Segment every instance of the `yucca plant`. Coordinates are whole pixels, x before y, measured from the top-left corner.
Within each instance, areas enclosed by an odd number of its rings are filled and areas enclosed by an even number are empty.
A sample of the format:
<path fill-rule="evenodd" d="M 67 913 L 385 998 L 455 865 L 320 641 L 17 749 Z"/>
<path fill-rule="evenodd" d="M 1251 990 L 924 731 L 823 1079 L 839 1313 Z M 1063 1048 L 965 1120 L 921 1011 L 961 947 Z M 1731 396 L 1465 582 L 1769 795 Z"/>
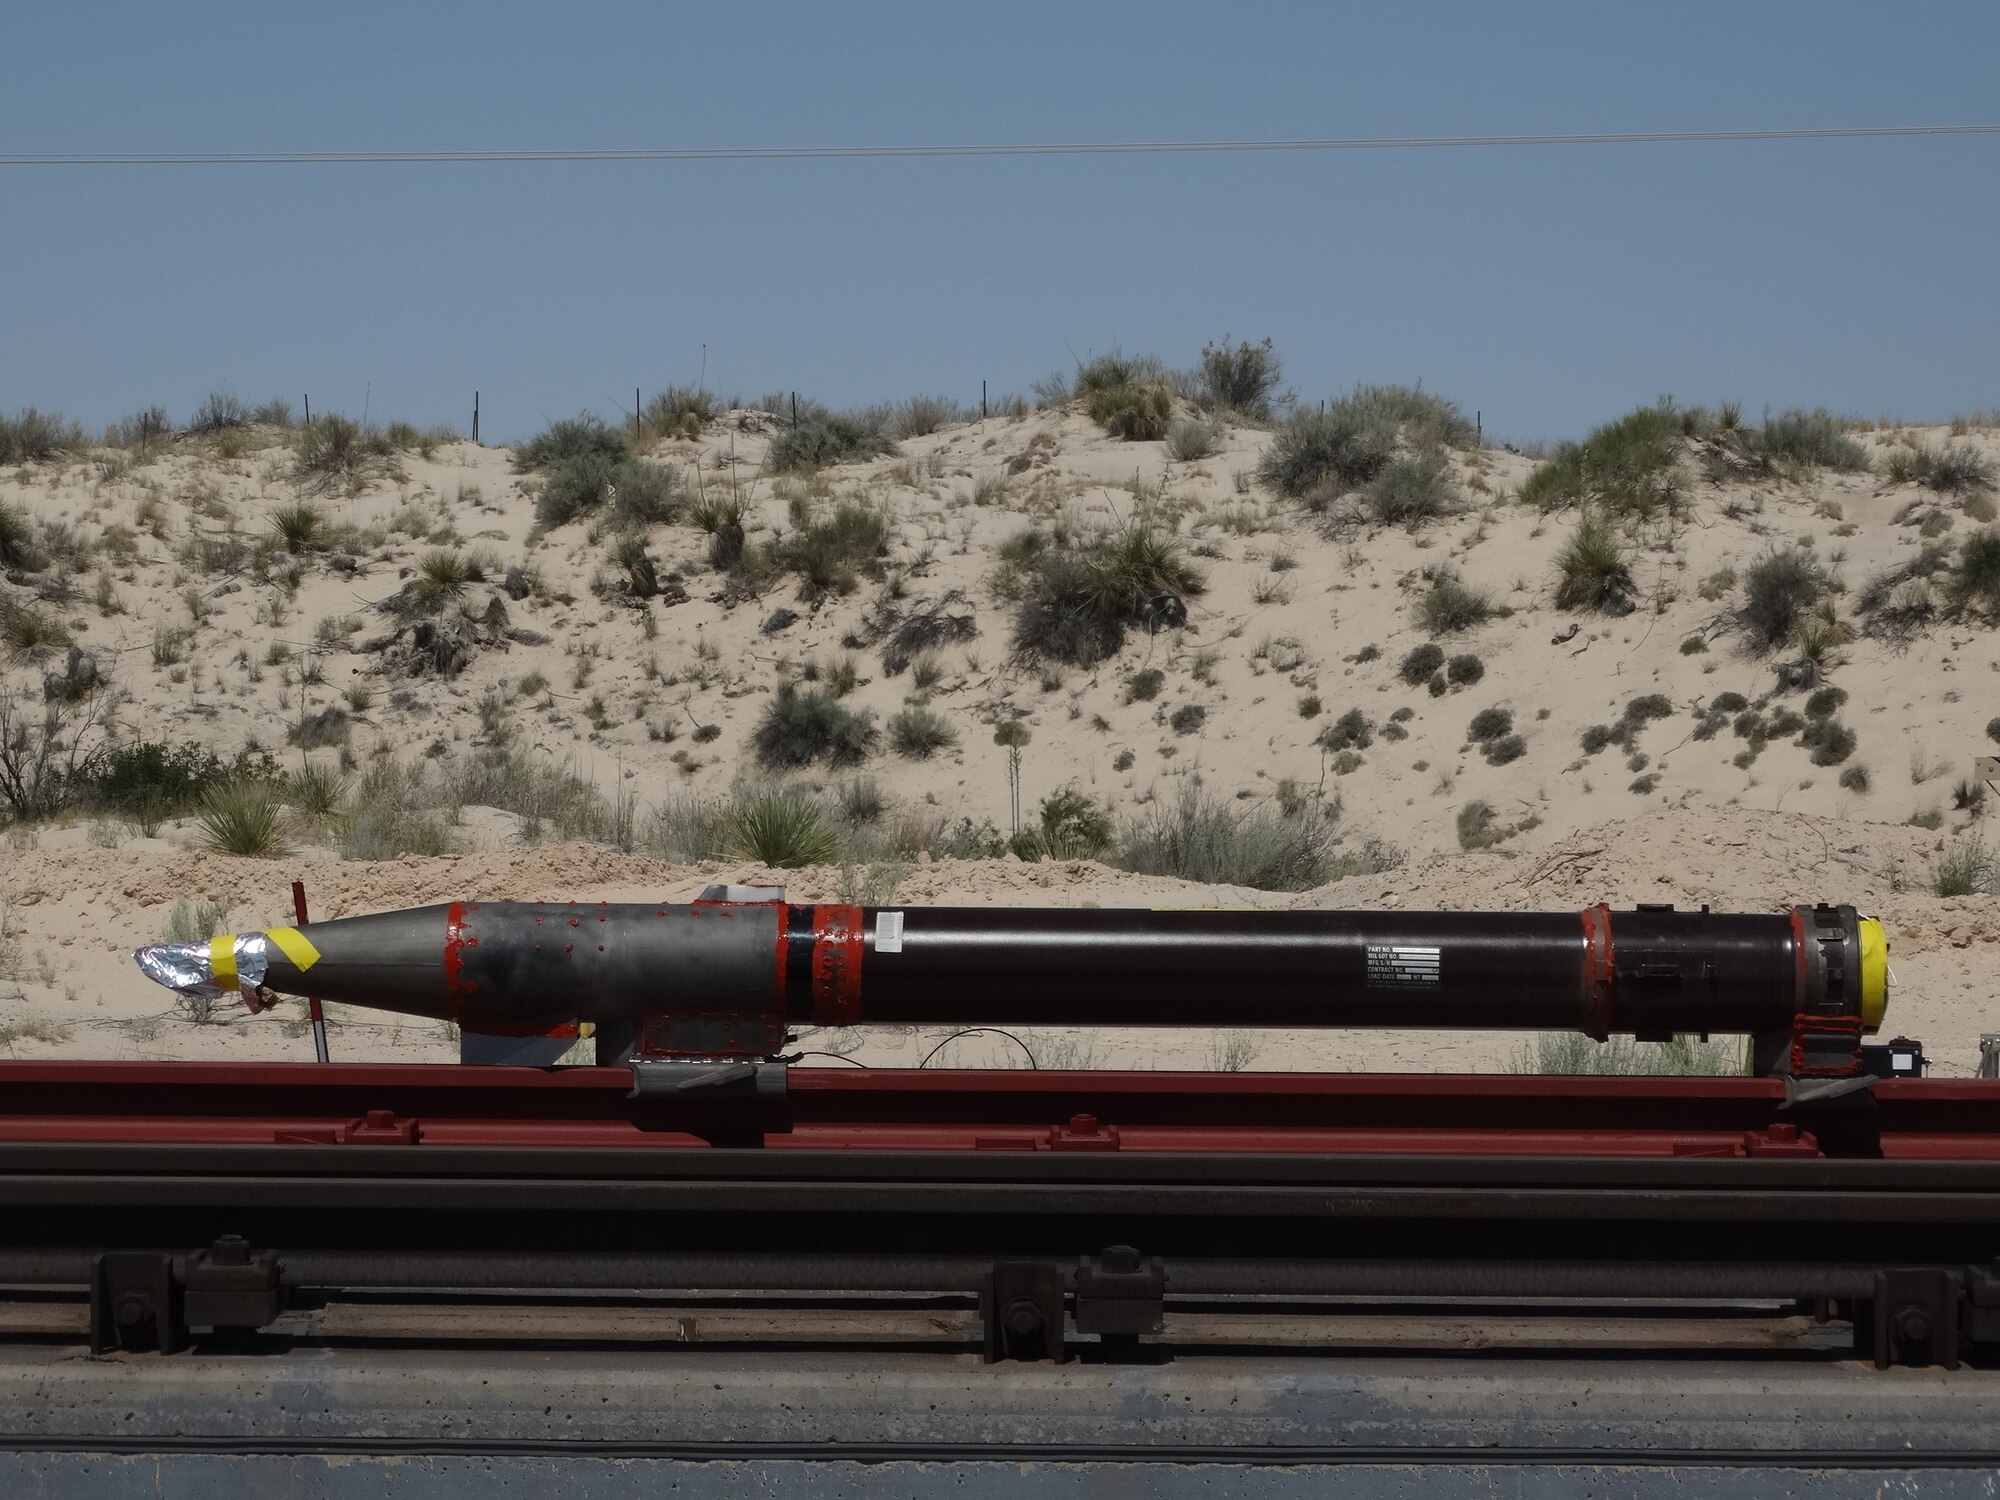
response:
<path fill-rule="evenodd" d="M 266 780 L 234 779 L 215 784 L 204 792 L 198 817 L 205 847 L 215 852 L 244 857 L 275 858 L 289 852 L 290 847 L 279 788 Z"/>
<path fill-rule="evenodd" d="M 1614 613 L 1629 611 L 1635 586 L 1615 529 L 1595 510 L 1587 508 L 1574 533 L 1555 559 L 1559 577 L 1554 602 L 1562 609 L 1591 609 Z"/>
<path fill-rule="evenodd" d="M 348 778 L 333 765 L 309 760 L 284 780 L 284 797 L 299 828 L 315 833 L 337 833 L 347 822 Z"/>
<path fill-rule="evenodd" d="M 438 548 L 426 553 L 419 561 L 417 567 L 418 575 L 412 586 L 412 597 L 424 609 L 431 612 L 439 611 L 463 597 L 471 577 L 471 567 L 464 555 L 452 548 Z"/>
<path fill-rule="evenodd" d="M 282 507 L 272 514 L 272 525 L 287 553 L 295 555 L 315 550 L 321 545 L 323 518 L 315 507 L 304 502 Z"/>
<path fill-rule="evenodd" d="M 789 785 L 746 790 L 737 796 L 729 812 L 728 823 L 731 843 L 739 852 L 772 868 L 795 868 L 832 863 L 837 859 L 840 840 L 820 806 L 801 788 Z"/>

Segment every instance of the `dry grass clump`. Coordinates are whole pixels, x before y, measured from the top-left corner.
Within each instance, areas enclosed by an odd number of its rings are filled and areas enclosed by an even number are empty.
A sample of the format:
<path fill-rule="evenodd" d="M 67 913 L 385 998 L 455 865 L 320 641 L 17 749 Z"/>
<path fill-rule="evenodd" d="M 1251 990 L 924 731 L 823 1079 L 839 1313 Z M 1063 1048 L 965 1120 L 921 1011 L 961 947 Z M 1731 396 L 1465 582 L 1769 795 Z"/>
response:
<path fill-rule="evenodd" d="M 815 470 L 843 463 L 856 462 L 895 453 L 897 447 L 875 415 L 824 412 L 780 433 L 771 444 L 767 461 L 774 472 L 784 473 Z"/>
<path fill-rule="evenodd" d="M 752 743 L 761 764 L 769 770 L 797 769 L 820 762 L 837 768 L 859 764 L 875 747 L 879 737 L 871 714 L 847 708 L 830 691 L 800 688 L 789 681 L 780 685 L 752 735 Z"/>
<path fill-rule="evenodd" d="M 1210 457 L 1218 450 L 1221 437 L 1220 431 L 1214 423 L 1198 419 L 1192 419 L 1174 423 L 1167 433 L 1166 448 L 1169 458 L 1181 462 L 1192 462 Z"/>
<path fill-rule="evenodd" d="M 1243 340 L 1233 344 L 1226 333 L 1220 341 L 1204 346 L 1194 377 L 1199 400 L 1205 407 L 1227 410 L 1249 421 L 1269 422 L 1282 377 L 1282 365 L 1269 338 L 1256 345 Z"/>
<path fill-rule="evenodd" d="M 1788 465 L 1800 468 L 1825 468 L 1843 472 L 1857 472 L 1869 469 L 1868 451 L 1848 434 L 1844 424 L 1821 408 L 1810 412 L 1794 409 L 1770 418 L 1748 435 L 1749 449 L 1768 469 Z"/>
<path fill-rule="evenodd" d="M 333 489 L 357 490 L 374 476 L 390 472 L 394 448 L 381 433 L 336 413 L 318 416 L 298 429 L 294 468 L 296 480 L 309 491 L 320 494 Z"/>
<path fill-rule="evenodd" d="M 534 438 L 514 450 L 513 465 L 518 472 L 532 472 L 548 470 L 565 461 L 593 457 L 614 461 L 627 455 L 627 446 L 622 435 L 613 431 L 596 415 L 586 412 L 571 418 L 558 419 Z"/>
<path fill-rule="evenodd" d="M 1732 1076 L 1748 1072 L 1746 1056 L 1740 1046 L 1677 1034 L 1663 1042 L 1642 1041 L 1620 1036 L 1601 1042 L 1577 1032 L 1540 1033 L 1530 1042 L 1524 1043 L 1507 1063 L 1507 1072 L 1526 1074 L 1569 1075 Z"/>
<path fill-rule="evenodd" d="M 829 515 L 809 523 L 776 544 L 770 554 L 776 566 L 801 576 L 805 596 L 813 599 L 854 592 L 858 571 L 878 575 L 889 544 L 889 520 L 880 508 L 858 502 L 843 502 Z"/>
<path fill-rule="evenodd" d="M 1466 585 L 1450 569 L 1440 566 L 1429 570 L 1430 587 L 1417 603 L 1416 611 L 1419 622 L 1434 635 L 1459 632 L 1474 627 L 1492 617 L 1496 609 L 1488 591 Z"/>
<path fill-rule="evenodd" d="M 1883 458 L 1883 473 L 1894 483 L 1915 483 L 1939 493 L 1963 493 L 1991 488 L 1994 480 L 1994 465 L 1970 443 L 1948 443 L 1939 447 L 1893 448 Z"/>
<path fill-rule="evenodd" d="M 997 589 L 1017 603 L 1014 643 L 1023 654 L 1087 667 L 1117 652 L 1130 624 L 1156 628 L 1186 623 L 1186 600 L 1201 595 L 1206 585 L 1200 571 L 1187 561 L 1177 540 L 1162 527 L 1142 519 L 1081 540 L 1033 529 L 1002 545 Z"/>
<path fill-rule="evenodd" d="M 1554 602 L 1562 609 L 1590 609 L 1615 614 L 1630 613 L 1636 586 L 1614 525 L 1596 511 L 1587 507 L 1577 527 L 1556 557 L 1558 579 Z"/>
<path fill-rule="evenodd" d="M 683 498 L 672 470 L 660 464 L 627 455 L 612 457 L 599 453 L 584 453 L 551 462 L 535 501 L 536 526 L 544 531 L 584 516 L 605 513 L 615 526 L 644 527 L 671 521 L 680 513 Z"/>
<path fill-rule="evenodd" d="M 698 387 L 672 386 L 657 394 L 645 405 L 634 435 L 639 442 L 648 443 L 670 438 L 699 439 L 703 429 L 718 413 L 720 403 L 712 392 Z"/>
<path fill-rule="evenodd" d="M 1595 500 L 1608 514 L 1622 518 L 1647 518 L 1677 507 L 1683 494 L 1682 451 L 1684 436 L 1682 415 L 1668 402 L 1641 408 L 1594 430 L 1582 443 L 1566 442 L 1522 484 L 1519 500 L 1546 512 Z"/>
<path fill-rule="evenodd" d="M 1442 448 L 1430 447 L 1409 456 L 1393 458 L 1367 486 L 1362 497 L 1370 515 L 1379 523 L 1405 526 L 1414 531 L 1427 522 L 1450 515 L 1460 507 L 1462 497 L 1452 465 Z"/>
<path fill-rule="evenodd" d="M 1237 885 L 1257 889 L 1295 891 L 1310 889 L 1331 879 L 1339 866 L 1333 822 L 1313 806 L 1291 814 L 1270 805 L 1249 809 L 1210 794 L 1202 786 L 1189 780 L 1172 800 L 1155 804 L 1123 832 L 1110 859 L 1117 867 L 1142 874 L 1165 875 L 1202 883 Z"/>
<path fill-rule="evenodd" d="M 82 451 L 88 444 L 79 424 L 28 406 L 11 419 L 0 414 L 0 465 L 48 461 L 64 453 Z"/>
<path fill-rule="evenodd" d="M 1767 651 L 1788 643 L 1803 614 L 1825 594 L 1827 581 L 1823 568 L 1811 554 L 1799 548 L 1787 548 L 1766 554 L 1746 570 L 1737 620 L 1755 645 Z"/>
<path fill-rule="evenodd" d="M 957 733 L 942 715 L 922 705 L 911 705 L 902 709 L 889 719 L 887 728 L 890 744 L 897 754 L 908 759 L 927 759 L 957 742 Z"/>

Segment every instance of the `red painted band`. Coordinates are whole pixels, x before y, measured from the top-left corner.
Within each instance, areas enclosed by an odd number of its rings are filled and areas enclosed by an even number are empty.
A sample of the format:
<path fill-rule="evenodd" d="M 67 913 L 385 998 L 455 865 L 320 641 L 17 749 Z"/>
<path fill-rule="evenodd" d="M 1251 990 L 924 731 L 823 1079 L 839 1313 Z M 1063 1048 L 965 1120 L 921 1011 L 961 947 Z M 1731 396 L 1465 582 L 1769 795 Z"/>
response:
<path fill-rule="evenodd" d="M 812 967 L 812 1001 L 814 1022 L 822 1025 L 841 1026 L 856 1024 L 860 1018 L 860 993 L 864 918 L 860 907 L 822 903 L 814 907 L 814 937 Z"/>
<path fill-rule="evenodd" d="M 1585 1033 L 1600 1041 L 1607 1040 L 1612 1019 L 1614 980 L 1611 915 L 1608 903 L 1582 910 L 1581 916 L 1584 944 L 1582 979 Z"/>
<path fill-rule="evenodd" d="M 469 903 L 460 901 L 451 903 L 447 909 L 443 953 L 447 998 L 451 1020 L 462 1021 L 466 1001 L 477 996 L 477 985 L 463 977 L 463 948 L 477 946 L 479 939 L 464 932 L 464 919 Z"/>

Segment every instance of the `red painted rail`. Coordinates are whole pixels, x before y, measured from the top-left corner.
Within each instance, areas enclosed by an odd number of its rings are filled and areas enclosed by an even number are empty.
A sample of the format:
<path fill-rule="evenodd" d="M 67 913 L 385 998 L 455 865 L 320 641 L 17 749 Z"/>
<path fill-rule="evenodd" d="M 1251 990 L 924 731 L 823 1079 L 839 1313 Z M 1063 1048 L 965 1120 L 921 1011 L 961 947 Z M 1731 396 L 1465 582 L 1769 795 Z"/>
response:
<path fill-rule="evenodd" d="M 700 1150 L 719 1144 L 793 1150 L 1232 1152 L 1340 1155 L 1504 1155 L 1613 1157 L 1874 1155 L 1911 1161 L 2000 1160 L 2000 1081 L 1884 1080 L 1859 1098 L 1787 1108 L 1779 1079 L 1354 1074 L 938 1071 L 792 1068 L 782 1098 L 630 1097 L 631 1073 L 623 1068 L 540 1069 L 438 1065 L 0 1062 L 0 1143 L 351 1144 Z"/>

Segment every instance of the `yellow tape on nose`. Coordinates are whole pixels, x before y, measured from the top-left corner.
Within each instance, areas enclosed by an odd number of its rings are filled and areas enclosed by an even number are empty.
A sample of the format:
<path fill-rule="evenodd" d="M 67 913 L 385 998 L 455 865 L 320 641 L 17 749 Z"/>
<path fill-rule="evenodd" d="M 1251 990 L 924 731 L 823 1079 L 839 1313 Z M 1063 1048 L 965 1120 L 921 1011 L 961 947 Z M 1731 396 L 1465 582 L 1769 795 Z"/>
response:
<path fill-rule="evenodd" d="M 322 956 L 314 944 L 296 926 L 267 930 L 264 934 L 295 968 L 302 973 L 310 969 Z"/>
<path fill-rule="evenodd" d="M 213 981 L 224 990 L 235 990 L 239 985 L 233 935 L 221 935 L 211 939 L 209 946 L 209 956 Z"/>

